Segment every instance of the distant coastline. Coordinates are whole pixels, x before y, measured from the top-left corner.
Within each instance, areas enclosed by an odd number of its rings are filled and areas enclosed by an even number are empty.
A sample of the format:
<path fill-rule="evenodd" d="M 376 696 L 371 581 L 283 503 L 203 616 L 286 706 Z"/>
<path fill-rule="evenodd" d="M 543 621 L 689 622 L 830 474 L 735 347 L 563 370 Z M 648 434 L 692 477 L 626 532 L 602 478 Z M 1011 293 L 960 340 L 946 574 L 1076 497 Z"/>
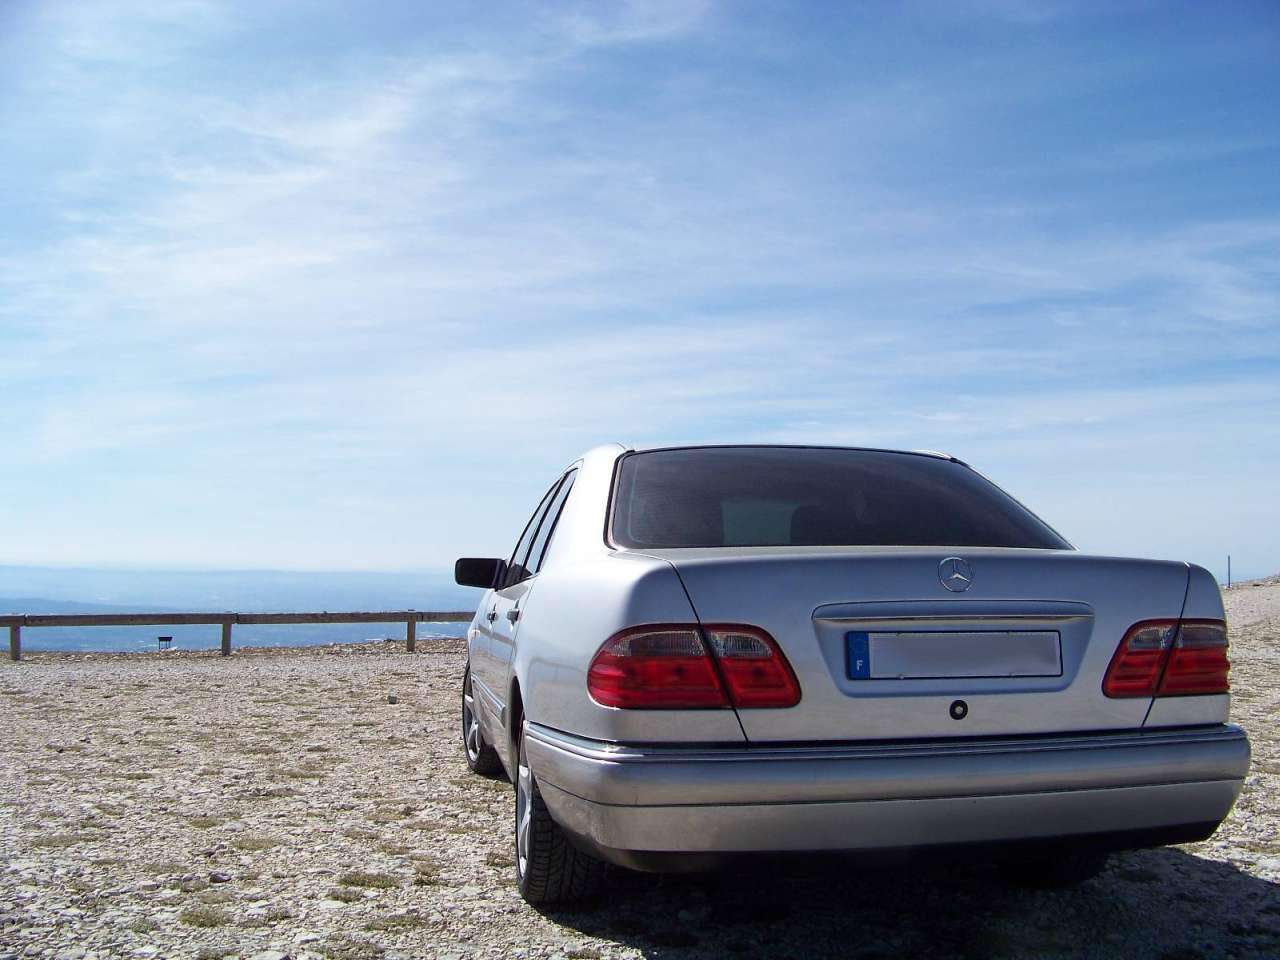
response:
<path fill-rule="evenodd" d="M 477 592 L 460 588 L 442 573 L 374 573 L 354 572 L 135 570 L 0 565 L 0 613 L 32 614 L 197 611 L 272 612 L 338 610 L 472 610 L 477 602 Z M 207 650 L 219 646 L 221 629 L 215 625 L 134 627 L 44 627 L 23 629 L 23 649 L 30 652 L 155 652 L 159 635 L 173 636 L 173 650 Z M 236 647 L 294 647 L 404 640 L 404 624 L 241 625 L 236 628 Z M 419 627 L 418 638 L 464 636 L 465 623 L 423 624 Z"/>

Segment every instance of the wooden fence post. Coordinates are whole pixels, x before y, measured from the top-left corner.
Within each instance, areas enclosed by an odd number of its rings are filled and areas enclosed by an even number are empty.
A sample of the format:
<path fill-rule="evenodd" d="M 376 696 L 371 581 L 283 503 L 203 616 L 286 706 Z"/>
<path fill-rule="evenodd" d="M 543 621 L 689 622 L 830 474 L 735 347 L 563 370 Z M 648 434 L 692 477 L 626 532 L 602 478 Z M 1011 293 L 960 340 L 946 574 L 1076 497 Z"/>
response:
<path fill-rule="evenodd" d="M 232 621 L 228 620 L 222 622 L 221 643 L 221 655 L 228 658 L 231 654 Z"/>
<path fill-rule="evenodd" d="M 407 621 L 406 650 L 410 653 L 414 653 L 416 649 L 416 621 L 412 619 Z"/>
<path fill-rule="evenodd" d="M 21 658 L 21 626 L 15 623 L 10 625 L 9 630 L 10 634 L 9 647 L 11 660 L 17 663 Z"/>

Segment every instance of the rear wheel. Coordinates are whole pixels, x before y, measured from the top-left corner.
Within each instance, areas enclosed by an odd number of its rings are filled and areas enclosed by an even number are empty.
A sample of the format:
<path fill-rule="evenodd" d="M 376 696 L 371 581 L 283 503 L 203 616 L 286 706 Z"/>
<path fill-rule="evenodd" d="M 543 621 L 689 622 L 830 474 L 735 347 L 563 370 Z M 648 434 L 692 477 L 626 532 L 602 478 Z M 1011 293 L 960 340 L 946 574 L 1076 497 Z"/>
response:
<path fill-rule="evenodd" d="M 542 798 L 537 782 L 528 765 L 525 749 L 525 738 L 522 724 L 518 749 L 515 815 L 517 880 L 520 894 L 530 904 L 560 904 L 589 899 L 599 888 L 606 866 L 603 862 L 577 849 L 550 815 Z"/>
<path fill-rule="evenodd" d="M 1104 869 L 1108 860 L 1108 853 L 1100 851 L 1076 851 L 1062 849 L 1023 856 L 1014 856 L 998 861 L 997 866 L 1003 878 L 1012 884 L 1041 889 L 1057 889 L 1075 886 L 1094 877 Z"/>
<path fill-rule="evenodd" d="M 473 772 L 488 776 L 498 773 L 501 768 L 501 762 L 495 750 L 485 742 L 475 709 L 474 694 L 469 664 L 464 674 L 461 718 L 463 742 L 468 766 Z"/>

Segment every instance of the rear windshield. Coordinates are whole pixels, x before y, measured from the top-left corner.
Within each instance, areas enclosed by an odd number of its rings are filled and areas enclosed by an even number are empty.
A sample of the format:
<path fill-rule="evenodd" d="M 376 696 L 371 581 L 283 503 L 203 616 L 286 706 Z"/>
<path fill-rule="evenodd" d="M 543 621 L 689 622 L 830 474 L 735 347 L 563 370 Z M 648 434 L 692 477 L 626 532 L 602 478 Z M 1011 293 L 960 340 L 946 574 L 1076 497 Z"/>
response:
<path fill-rule="evenodd" d="M 643 548 L 800 545 L 943 545 L 1066 549 L 1070 545 L 1011 497 L 964 465 L 930 456 L 864 450 L 758 447 L 662 449 L 626 455 L 619 466 L 612 524 L 612 541 L 624 547 Z"/>

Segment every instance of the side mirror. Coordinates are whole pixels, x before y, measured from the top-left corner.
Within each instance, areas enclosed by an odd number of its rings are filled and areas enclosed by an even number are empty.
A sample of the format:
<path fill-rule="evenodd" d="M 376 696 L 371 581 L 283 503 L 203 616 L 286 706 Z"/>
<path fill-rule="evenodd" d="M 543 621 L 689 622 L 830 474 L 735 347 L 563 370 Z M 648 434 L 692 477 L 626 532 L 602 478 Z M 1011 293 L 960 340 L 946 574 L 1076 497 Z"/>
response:
<path fill-rule="evenodd" d="M 486 588 L 495 587 L 506 574 L 506 560 L 493 558 L 459 558 L 455 564 L 455 580 L 458 585 Z"/>

